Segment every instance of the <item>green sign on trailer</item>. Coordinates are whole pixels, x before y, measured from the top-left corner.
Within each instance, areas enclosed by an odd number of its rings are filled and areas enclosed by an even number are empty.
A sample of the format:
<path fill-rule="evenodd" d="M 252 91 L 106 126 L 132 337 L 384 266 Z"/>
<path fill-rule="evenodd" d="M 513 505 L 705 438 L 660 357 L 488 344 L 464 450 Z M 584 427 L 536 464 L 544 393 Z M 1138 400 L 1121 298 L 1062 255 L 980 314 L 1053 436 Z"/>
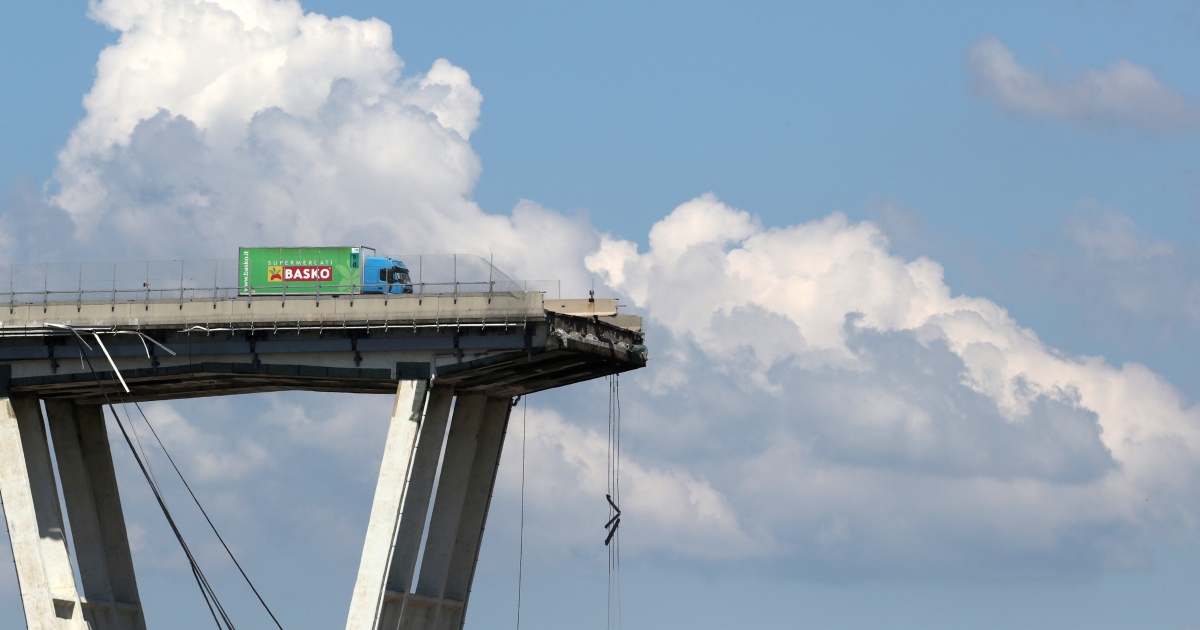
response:
<path fill-rule="evenodd" d="M 361 269 L 363 250 L 370 248 L 354 247 L 302 247 L 298 248 L 239 248 L 239 278 L 241 295 L 262 294 L 295 294 L 358 293 L 362 288 L 362 273 Z"/>

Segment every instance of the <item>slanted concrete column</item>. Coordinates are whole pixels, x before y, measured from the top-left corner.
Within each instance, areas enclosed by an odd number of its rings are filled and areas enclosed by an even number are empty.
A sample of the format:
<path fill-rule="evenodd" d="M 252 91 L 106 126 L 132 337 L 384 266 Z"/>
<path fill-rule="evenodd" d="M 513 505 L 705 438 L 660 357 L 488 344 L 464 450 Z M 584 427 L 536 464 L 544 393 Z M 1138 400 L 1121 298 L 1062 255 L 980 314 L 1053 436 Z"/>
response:
<path fill-rule="evenodd" d="M 431 392 L 414 457 L 387 576 L 385 593 L 378 628 L 394 629 L 398 627 L 405 600 L 410 593 L 430 502 L 453 398 L 453 388 L 444 386 L 435 386 Z"/>
<path fill-rule="evenodd" d="M 351 630 L 374 630 L 383 599 L 389 564 L 400 518 L 413 453 L 425 406 L 428 389 L 428 380 L 401 380 L 398 387 L 391 421 L 358 574 L 354 589 L 346 629 Z"/>
<path fill-rule="evenodd" d="M 471 465 L 474 458 L 487 399 L 484 394 L 467 394 L 458 396 L 447 441 L 429 532 L 416 589 L 417 594 L 427 597 L 440 598 L 453 551 L 471 472 Z"/>
<path fill-rule="evenodd" d="M 512 407 L 512 399 L 488 397 L 479 436 L 454 547 L 442 595 L 445 599 L 461 601 L 463 605 L 443 628 L 457 628 L 461 627 L 476 566 L 486 520 L 489 510 L 508 421 Z"/>
<path fill-rule="evenodd" d="M 347 630 L 409 630 L 456 629 L 461 626 L 491 497 L 511 406 L 510 398 L 490 398 L 483 394 L 469 393 L 455 397 L 451 387 L 433 387 L 422 421 L 419 408 L 408 401 L 402 384 L 390 431 Z M 423 537 L 426 543 L 415 588 L 413 579 Z M 428 510 L 435 476 L 439 478 L 432 514 Z M 391 545 L 390 554 L 377 556 L 385 541 Z M 446 426 L 453 399 L 453 415 L 447 436 Z M 400 408 L 412 409 L 411 418 L 400 413 Z M 404 445 L 408 446 L 406 459 L 399 455 Z M 429 519 L 428 535 L 424 530 L 427 515 Z M 418 442 L 415 425 L 420 424 Z"/>
<path fill-rule="evenodd" d="M 83 592 L 83 612 L 92 630 L 146 630 L 141 607 L 130 548 L 102 408 L 98 405 L 76 405 L 69 401 L 47 400 L 45 405 L 69 521 L 71 525 L 73 546 Z"/>
<path fill-rule="evenodd" d="M 456 628 L 461 626 L 489 504 L 511 404 L 509 398 L 489 398 L 481 394 L 459 396 L 450 430 L 428 536 L 415 594 L 406 599 L 400 627 L 413 630 L 438 630 Z"/>
<path fill-rule="evenodd" d="M 0 488 L 28 630 L 87 630 L 69 558 L 61 508 L 43 420 L 38 400 L 32 397 L 15 396 L 0 398 Z"/>

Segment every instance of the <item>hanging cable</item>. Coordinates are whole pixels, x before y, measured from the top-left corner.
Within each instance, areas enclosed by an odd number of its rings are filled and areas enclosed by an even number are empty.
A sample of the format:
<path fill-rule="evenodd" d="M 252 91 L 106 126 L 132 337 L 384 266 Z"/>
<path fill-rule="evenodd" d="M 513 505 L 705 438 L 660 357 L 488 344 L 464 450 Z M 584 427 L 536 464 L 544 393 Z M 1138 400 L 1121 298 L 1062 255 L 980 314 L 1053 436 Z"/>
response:
<path fill-rule="evenodd" d="M 614 384 L 615 422 L 617 438 L 616 443 L 616 457 L 615 484 L 618 505 L 622 496 L 621 479 L 621 445 L 622 415 L 620 393 L 619 375 L 613 375 Z M 617 618 L 618 628 L 623 627 L 623 602 L 621 584 L 621 568 L 620 541 L 618 537 L 615 547 L 617 583 Z"/>
<path fill-rule="evenodd" d="M 73 327 L 62 326 L 72 333 L 80 345 L 80 354 L 96 382 L 113 418 L 119 429 L 134 459 L 152 491 L 159 506 L 185 554 L 198 587 L 218 629 L 223 630 L 221 619 L 218 619 L 218 610 L 226 623 L 225 628 L 233 629 L 218 601 L 215 609 L 210 596 L 215 600 L 215 595 L 192 554 L 168 509 L 157 485 L 139 454 L 114 407 L 106 389 L 90 359 L 83 351 L 84 346 L 91 350 L 91 347 Z"/>
<path fill-rule="evenodd" d="M 609 507 L 609 519 L 605 526 L 608 531 L 604 543 L 608 550 L 608 581 L 607 626 L 608 630 L 621 627 L 620 543 L 618 529 L 621 523 L 620 449 L 621 413 L 620 407 L 619 374 L 607 377 L 609 388 L 608 431 L 608 463 L 606 500 Z"/>
<path fill-rule="evenodd" d="M 162 441 L 137 401 L 133 402 L 146 425 L 149 429 L 197 507 L 204 517 L 209 526 L 248 585 L 279 630 L 283 630 L 282 626 L 244 570 L 206 512 Z"/>
<path fill-rule="evenodd" d="M 282 630 L 282 626 L 238 561 L 193 491 L 138 402 L 134 400 L 134 405 L 194 502 L 204 517 L 207 523 L 258 600 L 277 627 Z M 129 426 L 148 470 L 149 481 L 157 488 L 157 481 L 149 458 L 141 441 L 134 423 L 129 420 Z M 130 391 L 98 334 L 93 330 L 93 336 L 108 360 L 126 392 Z M 145 333 L 128 333 L 138 335 L 146 349 L 147 356 L 150 356 L 146 339 L 172 355 L 177 354 Z M 127 418 L 131 417 L 123 396 L 117 391 Z M 59 325 L 58 327 L 67 328 L 82 342 L 77 332 L 72 327 Z M 83 354 L 81 347 L 81 359 Z M 199 577 L 204 578 L 202 573 Z"/>
<path fill-rule="evenodd" d="M 78 332 L 71 327 L 67 327 L 80 344 L 80 353 L 93 377 L 135 461 L 151 489 L 156 500 L 190 565 L 193 575 L 218 630 L 234 630 L 234 626 L 228 615 L 183 536 L 168 506 L 156 481 L 149 471 L 145 462 L 135 446 L 103 383 L 88 356 L 83 351 L 83 347 L 90 347 Z M 128 392 L 128 388 L 98 335 L 93 333 L 113 368 L 115 373 L 123 388 Z M 121 395 L 121 402 L 124 407 L 124 399 Z"/>
<path fill-rule="evenodd" d="M 150 474 L 145 464 L 136 449 L 118 413 L 101 384 L 101 389 L 110 411 L 138 466 L 150 487 L 158 504 L 190 564 L 193 574 L 218 629 L 222 629 L 222 620 L 227 630 L 233 630 L 233 625 L 185 540 L 165 502 L 160 489 Z M 101 383 L 97 374 L 97 383 Z"/>
<path fill-rule="evenodd" d="M 133 435 L 136 444 L 141 454 L 143 459 L 146 463 L 151 478 L 156 485 L 158 482 L 152 463 L 141 440 L 135 424 L 130 421 L 129 427 Z M 129 413 L 127 405 L 122 401 L 121 406 L 126 418 L 130 418 L 131 414 Z"/>
<path fill-rule="evenodd" d="M 516 624 L 517 630 L 520 630 L 523 577 L 523 555 L 525 508 L 525 478 L 527 423 L 528 393 L 523 398 L 522 432 L 521 467 L 520 511 L 519 546 L 518 585 L 517 616 Z"/>

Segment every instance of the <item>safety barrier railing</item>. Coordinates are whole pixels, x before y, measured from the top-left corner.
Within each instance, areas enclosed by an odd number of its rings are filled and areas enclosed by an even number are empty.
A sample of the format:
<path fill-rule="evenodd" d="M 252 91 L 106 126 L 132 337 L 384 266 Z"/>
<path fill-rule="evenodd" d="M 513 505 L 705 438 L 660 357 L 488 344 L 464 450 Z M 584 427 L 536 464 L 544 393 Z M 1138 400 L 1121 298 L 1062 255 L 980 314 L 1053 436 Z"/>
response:
<path fill-rule="evenodd" d="M 41 305 L 44 311 L 51 304 L 74 303 L 81 308 L 83 304 L 110 303 L 113 309 L 119 304 L 159 302 L 169 300 L 187 302 L 243 299 L 252 301 L 306 298 L 320 299 L 346 295 L 351 299 L 395 299 L 409 294 L 387 293 L 388 285 L 370 282 L 345 285 L 305 283 L 301 284 L 273 283 L 271 293 L 243 293 L 240 288 L 238 260 L 234 259 L 85 263 L 0 264 L 0 308 L 7 304 L 10 314 L 19 306 Z M 390 256 L 404 262 L 409 270 L 413 297 L 452 295 L 456 301 L 462 294 L 501 296 L 541 290 L 554 281 L 518 283 L 499 270 L 488 260 L 476 255 L 448 254 L 435 255 Z M 383 293 L 371 292 L 383 288 Z"/>

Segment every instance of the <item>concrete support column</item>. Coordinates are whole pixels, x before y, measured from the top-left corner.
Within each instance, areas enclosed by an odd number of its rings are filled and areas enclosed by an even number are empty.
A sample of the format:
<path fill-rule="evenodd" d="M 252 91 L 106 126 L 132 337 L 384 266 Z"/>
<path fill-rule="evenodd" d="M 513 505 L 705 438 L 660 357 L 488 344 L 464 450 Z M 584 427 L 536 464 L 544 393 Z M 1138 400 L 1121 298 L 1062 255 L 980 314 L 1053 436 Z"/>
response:
<path fill-rule="evenodd" d="M 507 398 L 489 398 L 481 394 L 459 396 L 451 426 L 415 597 L 406 599 L 400 627 L 413 630 L 447 630 L 461 627 L 495 479 L 496 472 L 512 402 Z"/>
<path fill-rule="evenodd" d="M 428 389 L 428 380 L 401 380 L 398 387 L 390 426 L 358 574 L 354 589 L 346 629 L 351 630 L 375 630 L 384 594 L 390 560 L 404 501 L 410 466 L 425 406 Z"/>
<path fill-rule="evenodd" d="M 38 400 L 32 397 L 15 396 L 0 398 L 0 488 L 28 630 L 87 630 L 69 558 L 61 508 L 43 420 Z"/>
<path fill-rule="evenodd" d="M 467 394 L 458 396 L 448 436 L 436 497 L 430 521 L 430 527 L 415 592 L 419 595 L 434 598 L 441 598 L 454 547 L 470 474 L 486 404 L 486 396 L 482 394 Z"/>
<path fill-rule="evenodd" d="M 92 630 L 146 630 L 141 607 L 130 548 L 102 408 L 98 405 L 76 405 L 69 401 L 48 400 L 45 404 L 71 530 L 75 555 L 84 596 L 82 600 L 84 615 Z"/>
<path fill-rule="evenodd" d="M 431 391 L 411 470 L 390 562 L 378 628 L 398 628 L 403 604 L 410 592 L 426 521 L 453 398 L 453 388 L 436 385 Z"/>
<path fill-rule="evenodd" d="M 489 398 L 485 407 L 482 425 L 456 537 L 454 552 L 451 559 L 443 593 L 444 598 L 461 601 L 466 605 L 487 517 L 512 404 L 510 398 Z"/>

